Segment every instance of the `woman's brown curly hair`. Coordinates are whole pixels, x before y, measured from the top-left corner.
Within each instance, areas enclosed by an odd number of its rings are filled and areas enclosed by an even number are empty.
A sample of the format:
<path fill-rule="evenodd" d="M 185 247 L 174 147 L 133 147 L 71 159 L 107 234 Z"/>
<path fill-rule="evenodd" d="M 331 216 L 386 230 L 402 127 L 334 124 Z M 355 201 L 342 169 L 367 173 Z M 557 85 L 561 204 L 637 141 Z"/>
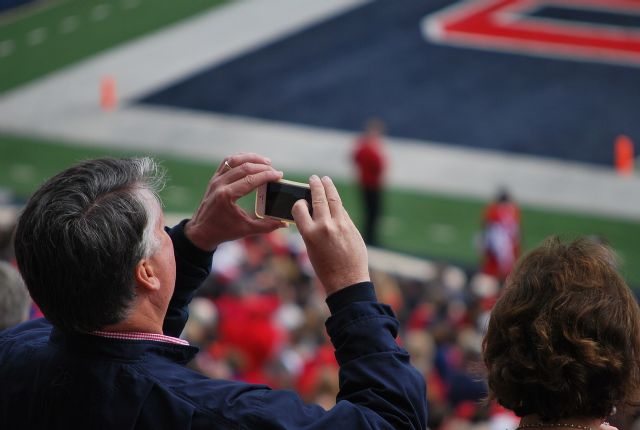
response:
<path fill-rule="evenodd" d="M 500 404 L 521 416 L 537 414 L 548 422 L 570 417 L 602 418 L 608 416 L 614 406 L 637 403 L 640 386 L 640 311 L 634 296 L 616 269 L 615 256 L 609 248 L 588 239 L 579 239 L 568 244 L 552 237 L 521 260 L 508 280 L 505 289 L 492 311 L 487 333 L 483 342 L 483 359 L 487 368 L 490 393 Z"/>

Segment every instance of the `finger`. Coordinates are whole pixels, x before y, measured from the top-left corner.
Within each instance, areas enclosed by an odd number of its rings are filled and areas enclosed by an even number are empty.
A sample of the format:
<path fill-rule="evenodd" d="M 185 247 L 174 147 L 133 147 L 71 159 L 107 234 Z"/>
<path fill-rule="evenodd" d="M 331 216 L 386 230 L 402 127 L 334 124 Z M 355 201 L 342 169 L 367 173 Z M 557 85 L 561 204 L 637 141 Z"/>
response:
<path fill-rule="evenodd" d="M 232 167 L 229 162 L 229 157 L 225 157 L 221 162 L 218 167 L 214 176 L 220 175 L 227 172 L 232 169 Z"/>
<path fill-rule="evenodd" d="M 241 165 L 245 163 L 253 163 L 258 164 L 271 165 L 271 160 L 268 158 L 255 153 L 240 153 L 228 157 L 227 160 L 231 167 L 234 168 Z"/>
<path fill-rule="evenodd" d="M 258 164 L 271 165 L 271 160 L 258 154 L 252 153 L 239 153 L 224 158 L 221 162 L 216 172 L 218 174 L 222 174 L 233 169 L 234 168 L 248 162 Z"/>
<path fill-rule="evenodd" d="M 324 176 L 322 179 L 328 204 L 332 217 L 336 217 L 342 214 L 343 212 L 342 202 L 339 194 L 335 186 L 330 177 Z"/>
<path fill-rule="evenodd" d="M 275 170 L 270 166 L 263 164 L 259 164 L 247 162 L 240 165 L 234 168 L 227 172 L 224 178 L 220 178 L 222 182 L 230 184 L 239 180 L 246 176 L 256 174 L 264 171 L 271 170 Z"/>
<path fill-rule="evenodd" d="M 276 181 L 282 178 L 284 172 L 269 169 L 258 173 L 244 176 L 240 179 L 228 185 L 229 191 L 234 200 L 246 195 L 258 187 L 268 182 Z"/>
<path fill-rule="evenodd" d="M 287 224 L 284 222 L 278 220 L 266 218 L 262 219 L 254 219 L 250 218 L 248 223 L 253 234 L 261 234 L 268 233 L 280 228 L 286 228 Z"/>
<path fill-rule="evenodd" d="M 305 232 L 312 226 L 313 220 L 310 214 L 309 210 L 309 206 L 307 200 L 301 199 L 294 204 L 292 208 L 292 214 L 297 227 L 301 234 L 304 236 Z"/>
<path fill-rule="evenodd" d="M 325 193 L 325 189 L 321 180 L 316 175 L 312 175 L 309 180 L 309 185 L 310 185 L 312 201 L 313 211 L 313 219 L 316 220 L 326 218 L 331 216 L 331 214 L 327 202 L 327 198 Z"/>

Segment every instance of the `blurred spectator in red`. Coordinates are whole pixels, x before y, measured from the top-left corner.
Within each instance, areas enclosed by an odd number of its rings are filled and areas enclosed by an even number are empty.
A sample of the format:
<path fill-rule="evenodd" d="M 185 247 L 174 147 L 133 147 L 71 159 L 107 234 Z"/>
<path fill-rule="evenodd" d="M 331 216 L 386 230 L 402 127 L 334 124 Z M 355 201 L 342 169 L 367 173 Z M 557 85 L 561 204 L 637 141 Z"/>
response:
<path fill-rule="evenodd" d="M 359 184 L 363 198 L 365 213 L 365 225 L 363 233 L 363 237 L 366 243 L 373 245 L 377 244 L 376 229 L 382 206 L 382 194 L 384 182 L 384 176 L 387 160 L 382 141 L 382 135 L 385 129 L 383 121 L 377 119 L 371 119 L 366 125 L 364 134 L 358 137 L 353 155 L 353 159 L 358 171 Z"/>
<path fill-rule="evenodd" d="M 238 377 L 246 382 L 259 383 L 265 383 L 269 382 L 264 372 L 265 366 L 277 351 L 285 334 L 278 326 L 273 323 L 273 314 L 279 305 L 277 296 L 272 295 L 253 295 L 244 297 L 223 296 L 216 301 L 217 308 L 220 313 L 220 321 L 219 332 L 221 344 L 233 349 L 242 360 L 242 366 L 238 369 L 240 373 Z M 212 348 L 219 348 L 220 344 L 214 344 Z"/>
<path fill-rule="evenodd" d="M 306 362 L 298 379 L 297 388 L 302 397 L 307 401 L 319 404 L 326 409 L 330 409 L 335 403 L 336 396 L 339 390 L 339 382 L 338 375 L 339 367 L 330 344 L 326 343 L 318 347 L 316 354 L 311 359 Z"/>
<path fill-rule="evenodd" d="M 29 316 L 29 312 L 31 301 L 28 291 L 18 271 L 10 264 L 0 260 L 0 330 L 4 330 L 27 320 Z"/>
<path fill-rule="evenodd" d="M 507 190 L 503 188 L 499 191 L 495 200 L 489 204 L 484 213 L 483 218 L 482 257 L 482 272 L 502 280 L 506 278 L 514 266 L 520 252 L 520 211 L 518 207 L 512 200 Z"/>

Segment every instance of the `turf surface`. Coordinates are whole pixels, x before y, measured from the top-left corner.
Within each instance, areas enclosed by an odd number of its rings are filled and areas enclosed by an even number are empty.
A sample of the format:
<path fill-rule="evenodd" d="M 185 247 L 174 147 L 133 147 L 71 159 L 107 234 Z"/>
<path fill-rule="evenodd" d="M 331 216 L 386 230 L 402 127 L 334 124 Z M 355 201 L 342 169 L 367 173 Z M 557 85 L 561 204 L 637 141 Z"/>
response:
<path fill-rule="evenodd" d="M 58 0 L 44 3 L 40 6 L 11 11 L 0 15 L 0 93 L 85 58 L 89 56 L 186 18 L 225 2 L 225 0 L 192 0 L 184 1 L 162 0 Z"/>

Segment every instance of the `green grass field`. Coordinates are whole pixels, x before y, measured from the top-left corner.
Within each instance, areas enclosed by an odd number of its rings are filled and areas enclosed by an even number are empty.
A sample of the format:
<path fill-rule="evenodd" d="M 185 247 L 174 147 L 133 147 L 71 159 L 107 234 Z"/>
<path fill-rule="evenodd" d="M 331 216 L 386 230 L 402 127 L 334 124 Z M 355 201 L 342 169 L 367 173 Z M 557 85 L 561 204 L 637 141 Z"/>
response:
<path fill-rule="evenodd" d="M 40 2 L 43 6 L 34 6 L 16 10 L 0 15 L 0 93 L 124 42 L 149 33 L 223 3 L 226 0 L 192 0 L 184 1 L 162 0 L 54 0 L 46 2 Z"/>
<path fill-rule="evenodd" d="M 479 262 L 474 242 L 478 233 L 484 201 L 397 189 L 387 191 L 385 217 L 382 222 L 381 241 L 385 247 L 414 255 L 457 262 L 472 268 Z M 166 211 L 188 213 L 194 210 L 210 177 L 217 165 L 165 156 L 161 154 L 139 154 L 108 149 L 71 146 L 61 142 L 48 142 L 0 134 L 0 186 L 14 191 L 16 195 L 25 198 L 44 180 L 64 168 L 80 160 L 107 155 L 125 156 L 138 155 L 152 155 L 161 160 L 169 174 L 169 182 L 162 195 Z M 567 238 L 583 235 L 596 235 L 606 238 L 614 247 L 622 258 L 624 272 L 631 285 L 640 286 L 640 267 L 633 262 L 640 261 L 640 249 L 635 241 L 640 234 L 640 223 L 580 214 L 523 207 L 523 234 L 525 248 L 531 248 L 551 234 Z M 360 204 L 354 183 L 336 181 L 344 202 L 356 223 L 360 223 Z M 289 179 L 304 180 L 311 172 L 285 172 Z M 242 205 L 249 210 L 253 210 L 253 195 L 243 200 Z"/>

